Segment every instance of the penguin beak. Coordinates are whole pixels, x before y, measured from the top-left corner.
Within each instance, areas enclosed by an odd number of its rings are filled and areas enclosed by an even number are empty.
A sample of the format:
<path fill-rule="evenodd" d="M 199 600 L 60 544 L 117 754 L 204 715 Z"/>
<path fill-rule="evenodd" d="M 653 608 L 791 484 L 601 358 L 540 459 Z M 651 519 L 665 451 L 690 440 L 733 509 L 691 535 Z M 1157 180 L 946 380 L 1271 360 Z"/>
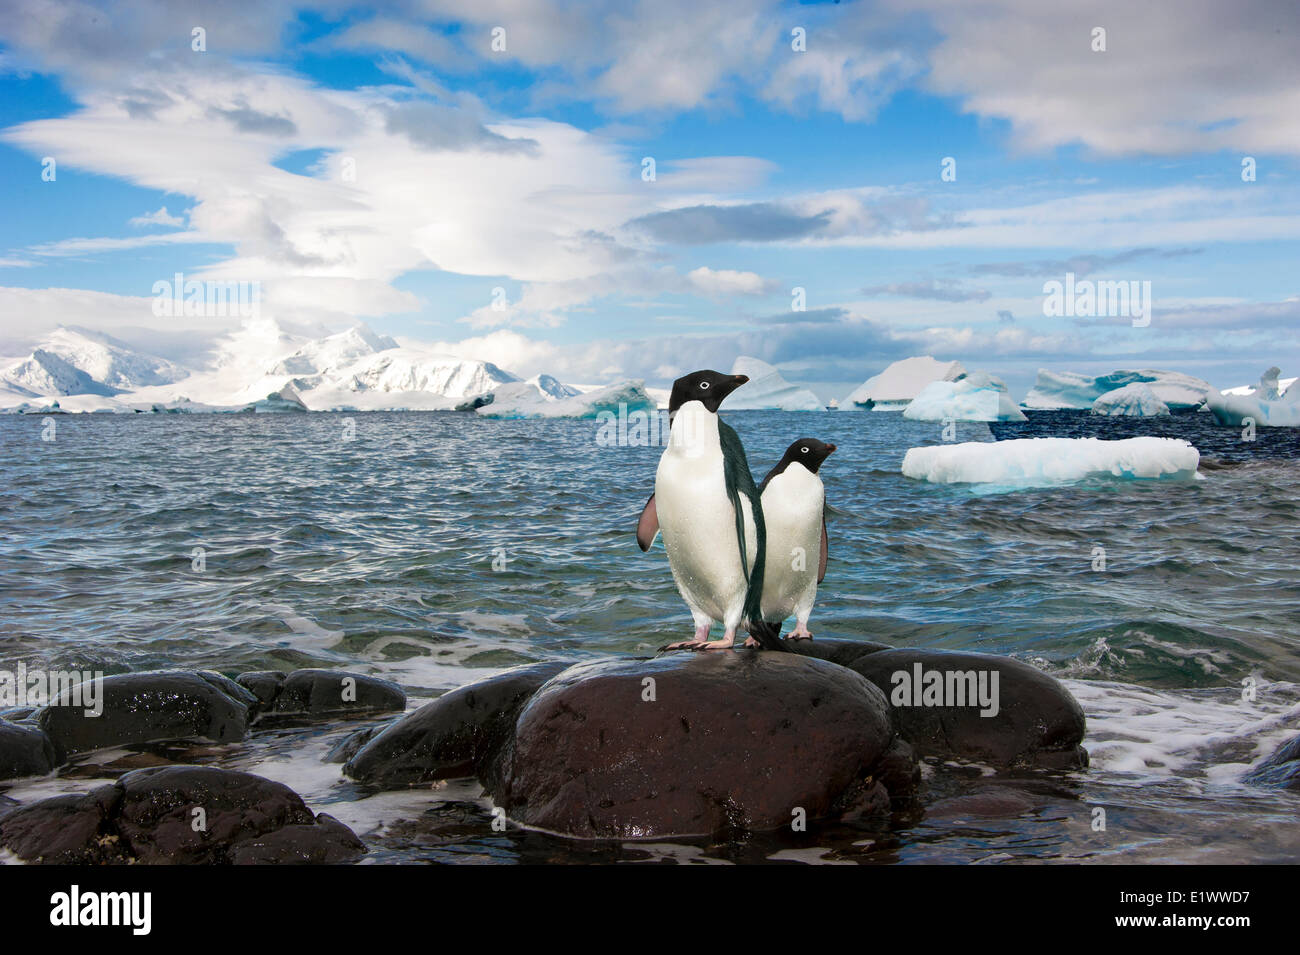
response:
<path fill-rule="evenodd" d="M 733 375 L 732 379 L 734 383 L 733 388 L 738 387 L 748 382 L 749 380 L 748 376 L 744 375 Z"/>
<path fill-rule="evenodd" d="M 837 445 L 833 444 L 827 444 L 826 447 L 826 454 L 829 455 L 837 450 Z"/>
<path fill-rule="evenodd" d="M 724 380 L 715 389 L 717 397 L 716 399 L 719 403 L 738 388 L 748 382 L 749 378 L 744 375 L 734 375 Z"/>

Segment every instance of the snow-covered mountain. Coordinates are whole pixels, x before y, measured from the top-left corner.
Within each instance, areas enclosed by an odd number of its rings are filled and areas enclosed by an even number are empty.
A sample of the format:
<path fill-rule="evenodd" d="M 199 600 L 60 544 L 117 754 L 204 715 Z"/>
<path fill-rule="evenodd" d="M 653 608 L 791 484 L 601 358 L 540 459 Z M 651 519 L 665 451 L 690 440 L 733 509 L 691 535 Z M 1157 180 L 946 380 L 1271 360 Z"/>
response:
<path fill-rule="evenodd" d="M 377 335 L 363 324 L 323 339 L 309 341 L 292 354 L 278 362 L 269 370 L 269 374 L 308 375 L 324 374 L 330 370 L 346 367 L 377 352 L 398 348 L 397 342 L 390 337 Z"/>
<path fill-rule="evenodd" d="M 81 329 L 61 326 L 52 332 L 26 357 L 0 371 L 0 386 L 9 391 L 28 396 L 65 396 L 85 394 L 111 396 L 145 387 L 168 384 L 185 377 L 188 371 L 161 358 L 136 351 L 109 336 Z"/>

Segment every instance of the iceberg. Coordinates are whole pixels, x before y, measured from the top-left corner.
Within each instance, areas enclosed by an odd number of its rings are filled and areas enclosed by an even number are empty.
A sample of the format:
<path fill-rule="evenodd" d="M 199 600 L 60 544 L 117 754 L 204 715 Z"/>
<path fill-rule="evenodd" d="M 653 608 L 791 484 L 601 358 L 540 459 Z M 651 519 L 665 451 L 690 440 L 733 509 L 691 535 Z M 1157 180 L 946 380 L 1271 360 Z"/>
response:
<path fill-rule="evenodd" d="M 631 380 L 582 392 L 561 384 L 550 376 L 540 375 L 527 381 L 508 383 L 497 388 L 490 394 L 490 400 L 475 409 L 477 414 L 491 418 L 517 419 L 547 417 L 595 418 L 604 410 L 618 414 L 622 405 L 628 412 L 637 411 L 655 412 L 657 403 L 647 394 L 643 381 Z"/>
<path fill-rule="evenodd" d="M 995 421 L 1025 421 L 1026 417 L 1016 406 L 1008 394 L 1006 384 L 1000 379 L 986 373 L 972 373 L 951 381 L 931 381 L 905 408 L 903 416 L 909 420 L 986 422 Z"/>
<path fill-rule="evenodd" d="M 1259 384 L 1237 386 L 1232 388 L 1222 389 L 1221 394 L 1227 396 L 1255 396 L 1270 400 L 1283 396 L 1298 379 L 1295 377 L 1279 380 L 1280 368 L 1272 367 L 1265 372 Z M 1264 394 L 1260 394 L 1262 388 Z"/>
<path fill-rule="evenodd" d="M 1195 477 L 1199 463 L 1199 451 L 1187 441 L 1171 438 L 1141 437 L 1112 441 L 1090 438 L 1036 438 L 989 442 L 973 442 L 908 449 L 902 464 L 902 473 L 909 478 L 940 484 L 964 483 L 1021 486 L 1061 485 L 1101 476 L 1138 479 L 1189 480 Z"/>
<path fill-rule="evenodd" d="M 1141 416 L 1145 417 L 1166 416 L 1171 413 L 1168 405 L 1145 383 L 1133 383 L 1100 395 L 1093 404 L 1091 410 L 1093 414 L 1112 416 Z"/>
<path fill-rule="evenodd" d="M 1300 388 L 1294 387 L 1294 379 L 1279 381 L 1280 370 L 1273 366 L 1264 373 L 1259 384 L 1248 395 L 1221 393 L 1213 393 L 1207 404 L 1219 424 L 1240 427 L 1249 419 L 1258 427 L 1300 427 Z"/>
<path fill-rule="evenodd" d="M 1157 398 L 1164 402 L 1172 412 L 1196 410 L 1205 404 L 1208 396 L 1216 390 L 1207 381 L 1177 372 L 1151 369 L 1133 370 L 1118 370 L 1106 375 L 1096 377 L 1070 372 L 1055 372 L 1039 368 L 1036 384 L 1021 403 L 1021 407 L 1031 410 L 1089 410 L 1101 396 L 1133 383 L 1146 383 Z"/>
<path fill-rule="evenodd" d="M 959 361 L 941 362 L 930 356 L 917 356 L 894 362 L 879 374 L 869 379 L 847 396 L 841 404 L 844 409 L 866 408 L 879 411 L 902 411 L 929 383 L 937 381 L 953 381 L 967 373 Z"/>
<path fill-rule="evenodd" d="M 813 392 L 789 383 L 774 366 L 753 357 L 741 356 L 736 359 L 730 373 L 734 375 L 746 375 L 750 381 L 727 397 L 725 407 L 728 411 L 755 410 L 824 411 L 824 406 Z"/>
<path fill-rule="evenodd" d="M 265 413 L 306 412 L 308 409 L 293 384 L 289 383 L 278 391 L 270 393 L 263 399 L 249 405 L 244 410 L 248 412 Z"/>

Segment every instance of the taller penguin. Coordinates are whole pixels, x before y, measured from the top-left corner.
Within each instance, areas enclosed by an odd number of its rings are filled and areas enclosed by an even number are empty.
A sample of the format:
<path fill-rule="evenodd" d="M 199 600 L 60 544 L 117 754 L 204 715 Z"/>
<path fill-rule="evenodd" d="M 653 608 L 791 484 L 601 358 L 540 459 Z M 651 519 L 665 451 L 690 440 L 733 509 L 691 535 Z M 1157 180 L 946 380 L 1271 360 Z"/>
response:
<path fill-rule="evenodd" d="M 675 380 L 668 406 L 672 423 L 668 446 L 659 462 L 654 493 L 647 502 L 638 523 L 637 539 L 642 551 L 648 550 L 658 532 L 663 536 L 675 582 L 695 621 L 694 639 L 669 645 L 668 649 L 726 649 L 733 646 L 741 622 L 760 621 L 766 544 L 760 496 L 736 431 L 720 420 L 716 412 L 727 395 L 748 381 L 748 377 L 701 370 Z M 762 645 L 767 649 L 785 650 L 779 638 L 763 633 Z M 707 640 L 712 622 L 721 621 L 725 632 L 720 640 Z"/>

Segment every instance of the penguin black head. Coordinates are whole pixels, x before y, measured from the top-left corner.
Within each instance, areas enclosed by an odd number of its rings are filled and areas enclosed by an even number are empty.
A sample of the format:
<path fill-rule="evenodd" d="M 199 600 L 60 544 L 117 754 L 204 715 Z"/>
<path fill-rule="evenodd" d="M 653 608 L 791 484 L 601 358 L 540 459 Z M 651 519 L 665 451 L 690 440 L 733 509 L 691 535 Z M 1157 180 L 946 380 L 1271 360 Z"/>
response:
<path fill-rule="evenodd" d="M 837 449 L 836 444 L 826 443 L 814 438 L 800 438 L 792 443 L 787 449 L 778 469 L 782 470 L 791 463 L 799 463 L 813 473 L 817 473 L 820 467 L 827 457 Z"/>
<path fill-rule="evenodd" d="M 670 414 L 675 413 L 686 403 L 693 400 L 699 401 L 710 411 L 716 413 L 723 400 L 737 388 L 749 381 L 746 375 L 726 375 L 710 370 L 700 370 L 677 379 L 674 383 L 670 397 L 669 410 Z"/>

